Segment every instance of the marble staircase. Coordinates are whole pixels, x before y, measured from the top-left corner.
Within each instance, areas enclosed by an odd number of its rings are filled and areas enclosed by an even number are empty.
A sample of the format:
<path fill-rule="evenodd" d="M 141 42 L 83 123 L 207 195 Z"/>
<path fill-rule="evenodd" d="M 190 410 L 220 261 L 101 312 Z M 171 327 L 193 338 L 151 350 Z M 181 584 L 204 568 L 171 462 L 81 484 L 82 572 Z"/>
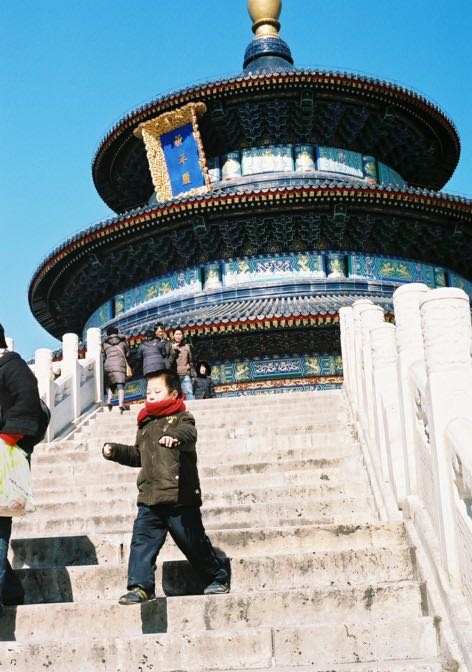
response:
<path fill-rule="evenodd" d="M 26 590 L 26 605 L 6 607 L 0 619 L 0 672 L 187 672 L 254 670 L 330 672 L 432 672 L 452 668 L 438 655 L 438 619 L 430 612 L 415 561 L 415 550 L 408 542 L 403 523 L 379 520 L 360 445 L 354 437 L 341 391 L 334 391 L 190 402 L 199 429 L 198 454 L 204 500 L 203 517 L 211 541 L 231 571 L 231 594 L 203 597 L 198 581 L 170 538 L 166 543 L 156 565 L 157 599 L 140 606 L 121 606 L 116 602 L 126 587 L 126 568 L 135 509 L 137 471 L 103 460 L 100 449 L 105 440 L 133 442 L 138 406 L 120 416 L 117 409 L 100 411 L 70 439 L 37 446 L 32 465 L 37 512 L 15 522 L 10 556 Z"/>

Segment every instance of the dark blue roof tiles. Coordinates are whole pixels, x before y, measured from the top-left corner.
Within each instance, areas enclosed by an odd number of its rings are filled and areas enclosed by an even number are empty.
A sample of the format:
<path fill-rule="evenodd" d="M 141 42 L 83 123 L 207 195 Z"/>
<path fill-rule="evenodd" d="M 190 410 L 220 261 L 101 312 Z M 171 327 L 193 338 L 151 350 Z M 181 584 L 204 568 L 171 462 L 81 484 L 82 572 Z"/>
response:
<path fill-rule="evenodd" d="M 30 286 L 47 263 L 75 242 L 112 225 L 143 214 L 152 215 L 164 207 L 185 203 L 190 203 L 207 201 L 219 196 L 224 197 L 248 194 L 273 193 L 285 193 L 305 188 L 313 188 L 346 189 L 371 192 L 373 194 L 387 191 L 417 196 L 425 196 L 440 200 L 472 206 L 472 199 L 461 195 L 415 187 L 401 186 L 370 185 L 342 175 L 332 179 L 321 178 L 314 174 L 310 176 L 304 175 L 299 178 L 296 185 L 283 183 L 283 179 L 268 187 L 260 187 L 256 181 L 248 184 L 232 184 L 227 186 L 223 183 L 217 183 L 208 193 L 195 196 L 174 199 L 163 204 L 140 207 L 101 221 L 69 237 L 46 256 L 33 273 Z M 84 246 L 84 251 L 90 251 L 91 247 Z M 94 241 L 93 246 L 97 246 Z"/>
<path fill-rule="evenodd" d="M 196 97 L 207 87 L 230 87 L 234 82 L 253 81 L 270 76 L 279 75 L 283 76 L 298 75 L 328 77 L 343 77 L 348 80 L 381 86 L 406 95 L 420 101 L 440 113 L 453 128 L 457 131 L 454 123 L 444 111 L 434 102 L 428 99 L 422 94 L 400 84 L 394 83 L 374 77 L 361 74 L 335 70 L 327 70 L 316 68 L 312 69 L 306 68 L 300 69 L 292 67 L 286 61 L 280 72 L 274 70 L 275 62 L 253 71 L 249 67 L 242 77 L 237 75 L 215 80 L 206 80 L 153 98 L 148 102 L 134 108 L 128 112 L 114 124 L 98 144 L 92 163 L 94 164 L 108 139 L 122 126 L 126 126 L 126 122 L 135 120 L 136 116 L 144 113 L 156 106 L 183 96 L 191 96 L 194 92 Z"/>
<path fill-rule="evenodd" d="M 359 298 L 364 298 L 363 295 L 351 294 L 337 294 L 333 295 L 298 296 L 294 297 L 270 297 L 262 299 L 246 299 L 222 303 L 212 306 L 205 306 L 165 316 L 165 308 L 161 315 L 171 327 L 178 324 L 190 327 L 218 324 L 227 324 L 231 322 L 252 322 L 258 320 L 286 317 L 285 318 L 314 315 L 335 315 L 342 306 L 350 305 Z M 373 297 L 374 302 L 380 305 L 387 310 L 392 310 L 392 299 L 384 296 Z M 137 333 L 133 327 L 132 334 Z"/>
<path fill-rule="evenodd" d="M 318 295 L 286 297 L 269 297 L 261 299 L 246 299 L 226 302 L 211 306 L 200 307 L 178 312 L 174 311 L 167 314 L 164 306 L 158 315 L 170 328 L 178 325 L 188 328 L 242 322 L 251 322 L 269 319 L 276 319 L 315 315 L 336 315 L 341 307 L 350 305 L 359 298 L 365 298 L 365 295 L 355 294 L 337 294 L 333 295 Z M 388 312 L 392 312 L 393 308 L 391 297 L 380 296 L 373 296 L 372 300 Z M 124 330 L 128 335 L 135 336 L 144 332 L 148 324 L 141 321 L 139 326 L 134 325 L 127 328 L 124 324 Z M 155 318 L 149 322 L 150 327 L 155 322 Z"/>

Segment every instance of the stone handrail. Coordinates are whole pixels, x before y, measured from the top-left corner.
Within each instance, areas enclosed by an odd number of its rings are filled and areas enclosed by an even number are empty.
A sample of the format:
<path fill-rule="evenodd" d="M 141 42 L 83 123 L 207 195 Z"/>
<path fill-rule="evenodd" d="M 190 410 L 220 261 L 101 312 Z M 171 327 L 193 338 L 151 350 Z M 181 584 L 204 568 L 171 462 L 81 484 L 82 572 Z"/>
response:
<path fill-rule="evenodd" d="M 411 523 L 433 570 L 453 626 L 462 623 L 454 632 L 472 669 L 472 541 L 472 330 L 469 297 L 461 289 L 445 288 L 431 290 L 425 285 L 415 283 L 400 287 L 394 294 L 395 325 L 385 322 L 382 309 L 366 298 L 340 310 L 341 340 L 345 376 L 344 388 L 353 421 L 362 446 L 381 517 L 385 520 L 395 520 L 401 516 Z"/>
<path fill-rule="evenodd" d="M 101 332 L 99 328 L 89 328 L 86 333 L 87 353 L 85 359 L 78 359 L 79 339 L 76 334 L 70 333 L 64 335 L 62 349 L 63 355 L 61 363 L 51 361 L 53 356 L 52 350 L 44 348 L 36 350 L 34 364 L 30 365 L 38 381 L 39 394 L 51 410 L 51 419 L 45 440 L 50 441 L 66 432 L 68 428 L 73 428 L 74 424 L 85 412 L 101 404 L 103 397 L 103 375 L 101 341 Z M 14 343 L 12 339 L 6 339 L 10 350 L 14 350 Z"/>

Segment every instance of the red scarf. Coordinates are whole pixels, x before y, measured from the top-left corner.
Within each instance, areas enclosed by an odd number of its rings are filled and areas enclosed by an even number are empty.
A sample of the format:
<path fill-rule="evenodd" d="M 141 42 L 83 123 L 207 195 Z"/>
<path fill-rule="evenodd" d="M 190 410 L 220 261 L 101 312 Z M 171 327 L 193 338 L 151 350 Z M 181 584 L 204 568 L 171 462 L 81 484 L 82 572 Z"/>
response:
<path fill-rule="evenodd" d="M 156 402 L 146 402 L 144 408 L 139 413 L 137 419 L 137 424 L 139 425 L 148 417 L 155 417 L 157 418 L 169 416 L 186 410 L 186 406 L 184 402 L 184 397 L 182 393 L 176 398 L 171 398 Z"/>
<path fill-rule="evenodd" d="M 19 434 L 0 434 L 0 439 L 1 439 L 10 446 L 15 446 L 19 440 L 23 439 L 23 435 Z"/>

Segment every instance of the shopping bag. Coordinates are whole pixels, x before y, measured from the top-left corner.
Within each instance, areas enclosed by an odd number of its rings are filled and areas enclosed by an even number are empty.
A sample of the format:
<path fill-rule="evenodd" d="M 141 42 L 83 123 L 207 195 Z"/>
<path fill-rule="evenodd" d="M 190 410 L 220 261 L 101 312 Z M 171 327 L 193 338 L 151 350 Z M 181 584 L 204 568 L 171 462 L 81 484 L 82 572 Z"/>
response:
<path fill-rule="evenodd" d="M 34 511 L 35 507 L 32 494 L 32 488 L 31 473 L 26 454 L 19 446 L 11 446 L 0 440 L 0 516 L 5 517 L 21 516 L 28 512 Z"/>

